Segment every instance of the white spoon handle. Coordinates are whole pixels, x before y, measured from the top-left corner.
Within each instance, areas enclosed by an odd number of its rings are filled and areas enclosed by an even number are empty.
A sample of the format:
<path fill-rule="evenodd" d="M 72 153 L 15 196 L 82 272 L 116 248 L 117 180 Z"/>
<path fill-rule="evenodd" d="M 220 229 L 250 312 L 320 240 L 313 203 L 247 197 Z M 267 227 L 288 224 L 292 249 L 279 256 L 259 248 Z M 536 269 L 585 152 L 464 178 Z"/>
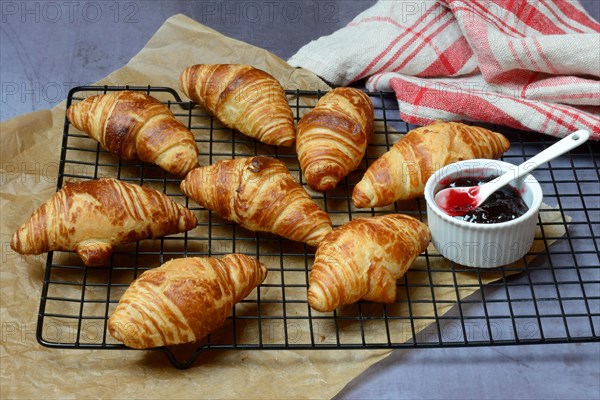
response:
<path fill-rule="evenodd" d="M 498 178 L 498 181 L 494 182 L 494 186 L 501 187 L 529 173 L 543 164 L 579 146 L 589 139 L 590 132 L 583 130 L 579 130 L 572 133 L 549 147 L 530 159 L 515 167 Z"/>

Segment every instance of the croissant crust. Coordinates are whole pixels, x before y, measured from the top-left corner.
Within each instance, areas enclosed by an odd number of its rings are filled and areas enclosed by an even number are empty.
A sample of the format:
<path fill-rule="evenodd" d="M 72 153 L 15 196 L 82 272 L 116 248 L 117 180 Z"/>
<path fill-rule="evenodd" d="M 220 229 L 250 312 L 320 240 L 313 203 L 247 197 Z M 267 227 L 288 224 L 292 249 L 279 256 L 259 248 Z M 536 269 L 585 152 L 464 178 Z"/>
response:
<path fill-rule="evenodd" d="M 447 165 L 458 161 L 479 158 L 498 158 L 510 147 L 510 142 L 501 134 L 479 127 L 471 126 L 460 123 L 438 121 L 433 124 L 415 129 L 409 132 L 388 151 L 373 163 L 367 170 L 363 178 L 355 187 L 352 194 L 353 203 L 358 208 L 385 206 L 391 204 L 395 201 L 412 199 L 423 195 L 425 185 L 430 176 L 437 170 Z"/>
<path fill-rule="evenodd" d="M 177 120 L 167 106 L 145 93 L 130 91 L 123 91 L 92 96 L 68 108 L 67 117 L 76 128 L 87 133 L 92 138 L 100 142 L 101 146 L 123 160 L 140 160 L 158 165 L 165 170 L 176 175 L 184 175 L 190 170 L 198 166 L 198 150 L 193 135 L 181 122 Z"/>
<path fill-rule="evenodd" d="M 310 197 L 294 179 L 285 165 L 280 161 L 270 157 L 259 156 L 229 160 L 221 160 L 210 166 L 193 169 L 180 184 L 182 192 L 193 199 L 203 207 L 216 212 L 221 217 L 239 224 L 252 231 L 271 232 L 292 240 L 303 242 L 315 246 L 332 228 L 330 218 Z"/>
<path fill-rule="evenodd" d="M 301 167 L 308 185 L 312 188 L 319 191 L 327 191 L 334 188 L 348 173 L 357 168 L 363 158 L 369 142 L 373 134 L 373 106 L 368 96 L 362 91 L 352 88 L 336 88 L 331 91 L 321 98 L 315 107 L 301 118 L 298 127 L 296 147 Z"/>
<path fill-rule="evenodd" d="M 108 330 L 113 337 L 130 347 L 144 349 L 196 341 L 204 337 L 222 325 L 236 303 L 248 296 L 252 290 L 264 280 L 267 274 L 267 268 L 255 259 L 242 254 L 229 254 L 220 259 L 210 258 L 182 258 L 172 260 L 157 268 L 149 270 L 140 275 L 126 290 L 108 321 Z"/>
<path fill-rule="evenodd" d="M 39 254 L 54 250 L 76 251 L 86 265 L 101 265 L 106 262 L 117 245 L 186 231 L 195 227 L 198 221 L 191 211 L 170 200 L 166 195 L 155 190 L 112 179 L 100 179 L 67 184 L 34 212 L 28 220 L 14 233 L 11 243 L 11 248 L 21 254 Z"/>
<path fill-rule="evenodd" d="M 396 300 L 396 281 L 404 275 L 419 254 L 425 250 L 430 240 L 430 234 L 426 225 L 412 217 L 400 214 L 391 214 L 372 218 L 361 218 L 353 220 L 332 231 L 318 246 L 309 279 L 308 302 L 315 310 L 324 312 L 331 311 L 344 304 L 350 304 L 360 300 L 390 303 Z"/>
<path fill-rule="evenodd" d="M 284 90 L 276 79 L 266 72 L 248 65 L 228 64 L 198 64 L 185 69 L 180 77 L 180 85 L 185 94 L 193 101 L 200 104 L 227 126 L 237 130 L 264 143 L 280 146 L 290 146 L 294 143 L 296 135 L 294 125 L 293 114 L 287 100 Z"/>

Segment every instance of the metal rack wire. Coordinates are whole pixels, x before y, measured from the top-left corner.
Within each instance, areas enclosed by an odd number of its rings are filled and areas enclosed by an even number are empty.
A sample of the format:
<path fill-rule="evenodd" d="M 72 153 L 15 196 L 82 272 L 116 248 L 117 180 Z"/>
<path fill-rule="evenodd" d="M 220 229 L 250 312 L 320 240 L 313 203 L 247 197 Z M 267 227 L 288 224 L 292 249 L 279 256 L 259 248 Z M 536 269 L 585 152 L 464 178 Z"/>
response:
<path fill-rule="evenodd" d="M 246 299 L 236 306 L 224 326 L 198 343 L 161 349 L 177 368 L 188 368 L 205 350 L 244 349 L 358 349 L 506 345 L 544 343 L 593 342 L 600 340 L 600 267 L 598 239 L 600 235 L 600 186 L 599 145 L 591 142 L 533 172 L 544 189 L 544 201 L 552 207 L 541 211 L 536 242 L 526 257 L 518 263 L 489 271 L 464 267 L 445 260 L 430 247 L 399 282 L 397 303 L 383 305 L 364 302 L 342 307 L 331 313 L 320 313 L 310 309 L 306 299 L 308 278 L 314 254 L 313 248 L 268 234 L 250 232 L 222 219 L 183 196 L 178 187 L 180 179 L 146 163 L 120 161 L 100 147 L 98 143 L 73 128 L 65 117 L 64 131 L 57 189 L 66 181 L 111 177 L 161 190 L 177 202 L 190 208 L 198 217 L 198 227 L 192 231 L 155 240 L 148 240 L 118 247 L 107 266 L 87 268 L 73 253 L 55 251 L 48 255 L 41 297 L 36 337 L 42 345 L 59 348 L 90 349 L 126 349 L 107 333 L 107 320 L 127 286 L 143 271 L 176 257 L 215 256 L 238 252 L 259 258 L 269 269 L 268 279 Z M 267 146 L 225 127 L 200 108 L 181 100 L 173 89 L 162 87 L 88 87 L 75 87 L 68 95 L 67 106 L 94 94 L 127 89 L 146 92 L 164 102 L 194 134 L 200 151 L 200 163 L 206 165 L 223 158 L 264 155 L 280 158 L 302 184 L 302 176 L 294 150 Z M 326 194 L 313 192 L 305 186 L 316 202 L 329 213 L 335 226 L 354 218 L 396 212 L 410 214 L 424 221 L 426 208 L 422 199 L 377 209 L 355 209 L 350 202 L 350 192 L 369 165 L 399 139 L 400 135 L 414 127 L 399 119 L 394 96 L 386 93 L 369 93 L 376 109 L 376 132 L 362 165 L 334 190 Z M 555 142 L 549 137 L 493 127 L 507 136 L 513 145 L 502 159 L 517 164 Z M 324 92 L 287 91 L 297 121 Z"/>

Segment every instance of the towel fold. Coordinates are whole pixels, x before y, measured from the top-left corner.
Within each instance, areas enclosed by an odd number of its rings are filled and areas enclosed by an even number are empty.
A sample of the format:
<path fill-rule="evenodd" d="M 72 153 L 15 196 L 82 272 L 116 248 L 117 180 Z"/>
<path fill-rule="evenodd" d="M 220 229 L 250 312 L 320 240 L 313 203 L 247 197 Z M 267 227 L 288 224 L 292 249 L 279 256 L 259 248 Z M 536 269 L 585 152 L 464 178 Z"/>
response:
<path fill-rule="evenodd" d="M 346 85 L 365 78 L 368 91 L 394 91 L 398 100 L 401 118 L 407 122 L 422 125 L 438 120 L 463 120 L 487 122 L 562 137 L 578 129 L 586 129 L 592 131 L 592 139 L 600 140 L 600 24 L 590 17 L 576 0 L 451 0 L 427 1 L 405 0 L 381 0 L 339 31 L 305 45 L 288 61 L 291 65 L 308 69 L 335 85 Z"/>

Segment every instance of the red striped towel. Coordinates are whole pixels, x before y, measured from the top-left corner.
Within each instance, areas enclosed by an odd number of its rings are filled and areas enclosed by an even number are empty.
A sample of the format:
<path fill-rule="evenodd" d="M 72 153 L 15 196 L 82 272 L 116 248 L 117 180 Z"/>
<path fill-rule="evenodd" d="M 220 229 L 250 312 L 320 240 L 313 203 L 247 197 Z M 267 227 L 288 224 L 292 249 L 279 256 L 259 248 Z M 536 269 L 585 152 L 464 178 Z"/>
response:
<path fill-rule="evenodd" d="M 439 119 L 480 121 L 540 132 L 560 137 L 579 129 L 591 130 L 593 139 L 600 140 L 600 24 L 590 17 L 576 0 L 450 0 L 428 1 L 404 0 L 381 0 L 339 31 L 305 45 L 288 61 L 292 65 L 309 69 L 333 84 L 344 85 L 367 77 L 367 90 L 395 91 L 398 100 L 401 118 L 410 123 L 423 125 Z"/>

